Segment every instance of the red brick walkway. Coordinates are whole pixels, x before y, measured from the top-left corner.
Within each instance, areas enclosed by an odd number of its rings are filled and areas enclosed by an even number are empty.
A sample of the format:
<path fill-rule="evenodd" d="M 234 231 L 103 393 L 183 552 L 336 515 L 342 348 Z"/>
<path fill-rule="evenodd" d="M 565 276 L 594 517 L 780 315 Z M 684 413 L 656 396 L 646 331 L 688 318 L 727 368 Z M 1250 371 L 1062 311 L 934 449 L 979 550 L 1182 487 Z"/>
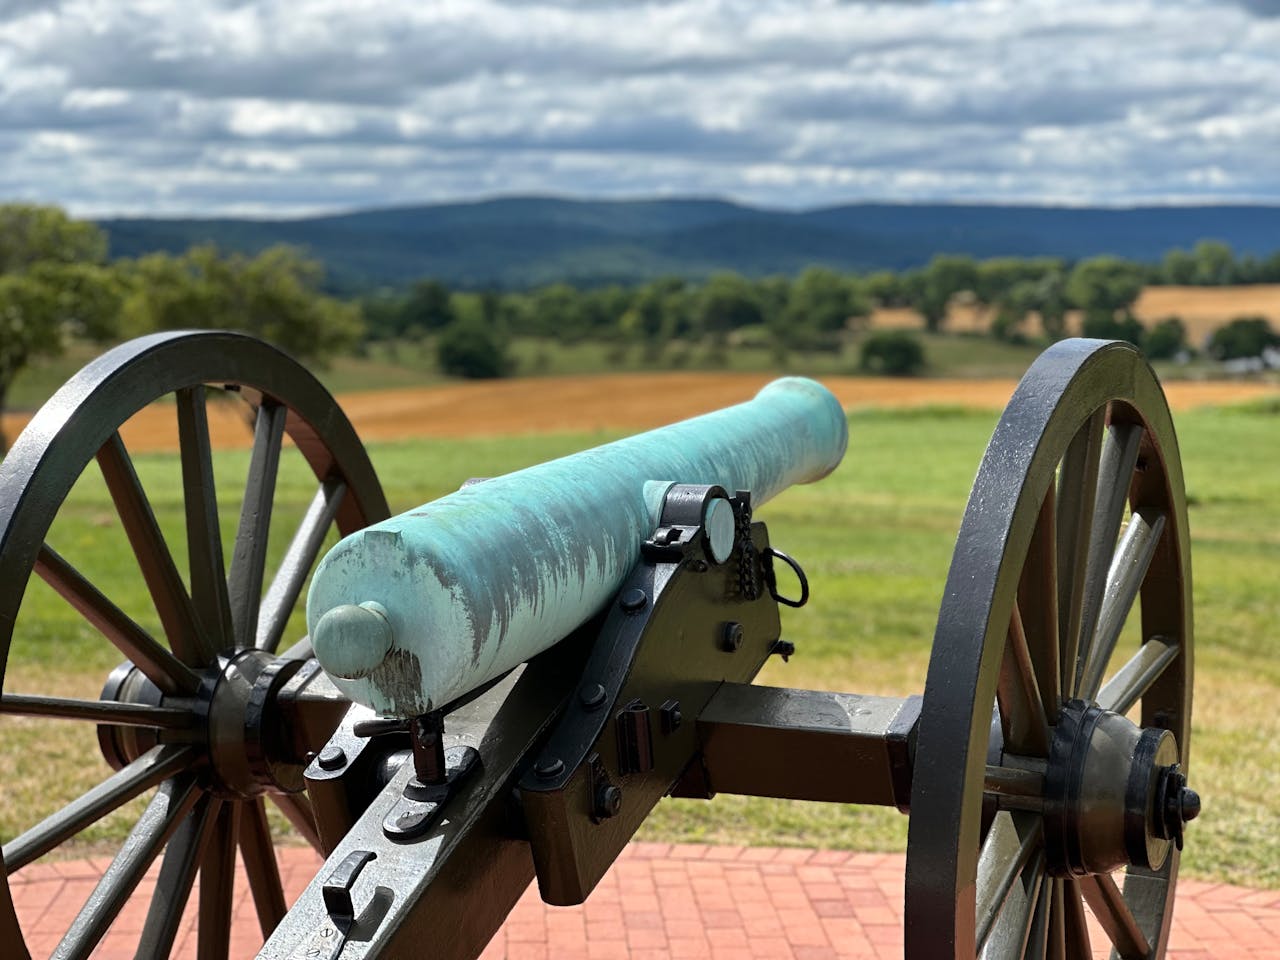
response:
<path fill-rule="evenodd" d="M 530 889 L 484 955 L 487 960 L 741 960 L 754 957 L 787 960 L 901 957 L 903 856 L 789 849 L 635 844 L 582 908 L 547 908 Z M 1185 881 L 1180 883 L 1169 960 L 1207 960 L 1226 956 L 1280 960 L 1280 892 Z M 94 860 L 33 866 L 14 879 L 15 899 L 35 956 L 47 956 L 90 891 L 106 862 Z M 145 911 L 145 902 L 125 912 L 96 958 L 132 957 Z M 234 957 L 252 957 L 261 941 L 245 883 L 237 885 Z M 291 848 L 281 851 L 282 874 L 291 901 L 316 872 L 321 860 L 310 850 Z M 190 913 L 178 956 L 194 956 Z M 1102 933 L 1095 931 L 1096 957 L 1107 957 Z"/>

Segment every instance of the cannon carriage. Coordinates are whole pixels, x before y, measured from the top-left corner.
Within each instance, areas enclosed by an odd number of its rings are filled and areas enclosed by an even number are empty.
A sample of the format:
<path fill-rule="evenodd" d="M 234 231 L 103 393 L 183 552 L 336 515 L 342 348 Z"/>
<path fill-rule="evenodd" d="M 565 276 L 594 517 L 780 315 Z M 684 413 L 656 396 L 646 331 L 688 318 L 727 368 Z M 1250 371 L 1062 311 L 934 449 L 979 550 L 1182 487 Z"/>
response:
<path fill-rule="evenodd" d="M 957 539 L 922 695 L 897 698 L 756 686 L 751 681 L 770 657 L 790 654 L 777 606 L 802 605 L 810 590 L 800 563 L 781 551 L 751 510 L 793 483 L 820 480 L 843 456 L 848 426 L 836 400 L 810 380 L 781 380 L 744 405 L 464 488 L 393 519 L 365 449 L 329 394 L 293 360 L 252 338 L 219 332 L 150 336 L 110 351 L 68 382 L 35 417 L 0 467 L 0 642 L 7 659 L 33 575 L 52 587 L 97 632 L 114 662 L 96 699 L 2 685 L 0 714 L 63 718 L 92 726 L 110 772 L 49 816 L 3 838 L 0 939 L 20 956 L 42 954 L 9 897 L 11 879 L 137 797 L 150 797 L 53 955 L 90 957 L 154 863 L 160 868 L 136 945 L 137 957 L 169 956 L 187 903 L 197 912 L 200 957 L 228 956 L 235 857 L 242 857 L 269 958 L 475 957 L 531 881 L 549 904 L 582 903 L 660 798 L 725 793 L 895 806 L 909 815 L 905 947 L 907 957 L 1088 957 L 1086 902 L 1119 957 L 1160 957 L 1167 947 L 1184 825 L 1200 808 L 1187 784 L 1192 684 L 1192 620 L 1186 504 L 1172 421 L 1155 377 L 1135 349 L 1119 343 L 1064 341 L 1045 352 L 1018 386 L 983 457 Z M 58 512 L 83 473 L 100 473 L 150 600 L 148 630 L 96 586 L 55 539 Z M 166 538 L 119 428 L 143 407 L 171 396 L 178 430 L 183 545 Z M 254 418 L 242 506 L 231 535 L 220 523 L 210 401 L 224 392 Z M 296 903 L 286 909 L 263 800 L 277 806 L 327 861 Z M 268 582 L 267 546 L 283 450 L 306 462 L 315 495 Z M 306 590 L 306 629 L 296 625 Z"/>

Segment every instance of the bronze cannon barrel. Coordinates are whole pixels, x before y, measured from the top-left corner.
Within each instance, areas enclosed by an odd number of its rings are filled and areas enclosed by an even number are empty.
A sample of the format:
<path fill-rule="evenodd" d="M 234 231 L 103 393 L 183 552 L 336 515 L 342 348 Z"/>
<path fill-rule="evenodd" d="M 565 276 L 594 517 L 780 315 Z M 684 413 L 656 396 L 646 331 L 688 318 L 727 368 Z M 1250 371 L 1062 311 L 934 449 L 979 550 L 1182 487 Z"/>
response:
<path fill-rule="evenodd" d="M 838 400 L 820 384 L 803 378 L 784 378 L 765 386 L 754 400 L 473 485 L 345 537 L 324 557 L 313 579 L 307 602 L 307 621 L 317 659 L 347 696 L 387 716 L 413 716 L 443 706 L 550 647 L 595 615 L 614 595 L 638 559 L 640 546 L 656 525 L 664 494 L 672 483 L 717 484 L 729 491 L 749 490 L 758 505 L 793 484 L 821 479 L 838 465 L 847 447 L 847 421 Z"/>

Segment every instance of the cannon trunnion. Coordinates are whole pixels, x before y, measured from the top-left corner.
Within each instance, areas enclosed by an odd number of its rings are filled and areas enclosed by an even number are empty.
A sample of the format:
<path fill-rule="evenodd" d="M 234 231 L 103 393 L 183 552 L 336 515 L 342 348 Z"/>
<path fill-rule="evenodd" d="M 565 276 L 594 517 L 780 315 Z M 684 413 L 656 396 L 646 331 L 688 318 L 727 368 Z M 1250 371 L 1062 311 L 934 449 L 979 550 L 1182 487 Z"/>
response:
<path fill-rule="evenodd" d="M 751 511 L 765 497 L 829 471 L 845 448 L 844 420 L 824 390 L 793 380 L 736 409 L 486 483 L 392 519 L 362 447 L 328 394 L 286 357 L 245 336 L 193 333 L 151 336 L 106 354 L 55 395 L 0 467 L 0 644 L 11 662 L 18 612 L 32 574 L 50 584 L 123 660 L 95 700 L 32 694 L 5 681 L 0 713 L 89 722 L 114 775 L 3 844 L 0 934 L 23 955 L 47 953 L 8 895 L 21 870 L 140 793 L 156 792 L 54 955 L 92 956 L 153 861 L 161 867 L 137 947 L 139 956 L 168 956 L 197 875 L 200 956 L 227 956 L 236 849 L 245 863 L 269 958 L 475 957 L 532 880 L 550 904 L 581 903 L 662 797 L 728 793 L 895 806 L 910 816 L 905 897 L 908 958 L 1088 956 L 1087 903 L 1119 957 L 1161 957 L 1167 945 L 1184 827 L 1200 808 L 1188 784 L 1192 659 L 1189 541 L 1177 443 L 1159 385 L 1138 353 L 1124 344 L 1068 340 L 1049 349 L 1024 377 L 987 448 L 959 534 L 923 694 L 900 698 L 753 686 L 768 658 L 796 652 L 782 634 L 778 604 L 803 605 L 810 584 Z M 96 458 L 155 610 L 140 627 L 55 548 L 55 517 L 83 469 Z M 180 574 L 118 429 L 138 409 L 167 394 L 176 398 L 185 572 Z M 236 537 L 222 546 L 206 398 L 219 391 L 244 404 L 256 425 Z M 275 803 L 328 860 L 297 902 L 286 911 L 262 799 Z M 300 457 L 316 480 L 312 502 L 270 578 L 266 546 L 281 454 Z M 314 577 L 307 638 L 287 638 L 289 619 L 333 526 L 346 539 Z M 590 474 L 611 496 L 577 499 L 597 524 L 574 520 L 572 476 Z M 670 470 L 627 458 L 671 448 Z M 530 550 L 501 584 L 503 551 Z M 1140 643 L 1122 651 L 1121 634 L 1132 618 Z M 477 619 L 479 596 L 492 599 L 491 617 Z M 529 535 L 554 515 L 556 531 Z"/>

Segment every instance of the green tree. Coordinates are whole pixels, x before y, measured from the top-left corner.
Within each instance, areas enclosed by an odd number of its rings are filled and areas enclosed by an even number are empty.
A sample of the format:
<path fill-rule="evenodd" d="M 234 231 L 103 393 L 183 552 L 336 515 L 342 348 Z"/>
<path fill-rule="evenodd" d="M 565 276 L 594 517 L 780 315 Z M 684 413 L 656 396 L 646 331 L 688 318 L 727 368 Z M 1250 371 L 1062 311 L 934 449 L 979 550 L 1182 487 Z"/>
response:
<path fill-rule="evenodd" d="M 78 263 L 101 264 L 106 260 L 107 244 L 105 234 L 92 222 L 73 220 L 60 208 L 27 204 L 0 204 L 0 274 L 19 273 L 41 263 L 73 264 Z"/>
<path fill-rule="evenodd" d="M 405 300 L 400 328 L 401 333 L 417 328 L 424 331 L 435 331 L 445 328 L 456 319 L 451 293 L 445 285 L 434 279 L 422 279 L 412 285 Z"/>
<path fill-rule="evenodd" d="M 876 306 L 887 308 L 901 307 L 910 305 L 910 297 L 908 287 L 901 276 L 891 271 L 877 271 L 864 278 L 863 289 Z"/>
<path fill-rule="evenodd" d="M 918 338 L 904 330 L 874 332 L 863 342 L 860 349 L 860 366 L 864 371 L 889 376 L 908 376 L 916 374 L 923 369 L 925 361 L 923 348 Z"/>
<path fill-rule="evenodd" d="M 923 272 L 922 279 L 917 289 L 914 305 L 925 321 L 926 328 L 931 332 L 939 331 L 946 319 L 948 307 L 952 298 L 959 293 L 975 290 L 978 284 L 978 271 L 976 262 L 971 257 L 945 254 L 934 256 Z"/>
<path fill-rule="evenodd" d="M 124 309 L 126 326 L 135 333 L 153 330 L 196 328 L 241 330 L 267 340 L 300 357 L 321 363 L 355 343 L 364 331 L 359 307 L 320 294 L 324 271 L 318 262 L 303 257 L 296 249 L 277 245 L 250 259 L 238 253 L 223 257 L 214 246 L 199 246 L 182 255 L 153 254 L 139 259 L 129 267 L 130 287 Z"/>
<path fill-rule="evenodd" d="M 733 273 L 717 273 L 709 278 L 697 294 L 694 310 L 694 322 L 697 329 L 721 342 L 731 330 L 762 323 L 764 316 L 754 285 L 740 275 Z"/>
<path fill-rule="evenodd" d="M 1193 285 L 1196 281 L 1196 256 L 1181 249 L 1172 249 L 1165 254 L 1161 264 L 1161 277 L 1164 283 L 1172 285 Z"/>
<path fill-rule="evenodd" d="M 1238 317 L 1213 332 L 1208 347 L 1209 354 L 1216 359 L 1225 360 L 1260 356 L 1266 348 L 1280 347 L 1280 336 L 1264 316 Z"/>
<path fill-rule="evenodd" d="M 1101 256 L 1082 261 L 1075 266 L 1067 280 L 1066 291 L 1071 301 L 1085 313 L 1083 326 L 1086 336 L 1099 336 L 1105 338 L 1132 339 L 1119 333 L 1122 328 L 1133 334 L 1135 322 L 1132 317 L 1132 306 L 1143 290 L 1144 280 L 1141 268 L 1134 264 L 1115 257 Z M 1140 339 L 1141 328 L 1138 324 L 1135 328 Z"/>
<path fill-rule="evenodd" d="M 1186 328 L 1179 317 L 1168 317 L 1161 320 L 1146 332 L 1144 339 L 1144 351 L 1150 360 L 1172 359 L 1187 348 Z"/>
<path fill-rule="evenodd" d="M 1231 247 L 1224 242 L 1212 240 L 1203 240 L 1195 245 L 1191 255 L 1195 263 L 1193 277 L 1193 282 L 1198 285 L 1212 286 L 1229 285 L 1235 281 L 1235 261 Z"/>
<path fill-rule="evenodd" d="M 114 271 L 101 265 L 106 253 L 106 238 L 95 225 L 72 220 L 57 208 L 15 204 L 0 206 L 0 412 L 15 378 L 32 360 L 61 353 L 66 336 L 79 336 L 98 341 L 108 339 L 116 334 L 121 298 L 120 286 Z M 0 431 L 0 456 L 7 452 L 7 439 Z"/>
<path fill-rule="evenodd" d="M 437 341 L 437 354 L 440 367 L 447 374 L 472 379 L 486 379 L 506 376 L 510 371 L 510 362 L 507 355 L 505 339 L 498 330 L 478 318 L 465 317 L 453 323 L 442 332 Z"/>
<path fill-rule="evenodd" d="M 789 325 L 796 328 L 828 333 L 842 331 L 851 318 L 864 317 L 870 315 L 871 305 L 847 279 L 834 271 L 824 267 L 810 267 L 804 271 L 791 287 L 787 310 Z"/>
<path fill-rule="evenodd" d="M 583 335 L 587 326 L 584 314 L 584 299 L 578 290 L 564 282 L 537 289 L 532 296 L 530 312 L 532 328 L 541 336 L 553 336 L 564 342 L 573 342 Z"/>

